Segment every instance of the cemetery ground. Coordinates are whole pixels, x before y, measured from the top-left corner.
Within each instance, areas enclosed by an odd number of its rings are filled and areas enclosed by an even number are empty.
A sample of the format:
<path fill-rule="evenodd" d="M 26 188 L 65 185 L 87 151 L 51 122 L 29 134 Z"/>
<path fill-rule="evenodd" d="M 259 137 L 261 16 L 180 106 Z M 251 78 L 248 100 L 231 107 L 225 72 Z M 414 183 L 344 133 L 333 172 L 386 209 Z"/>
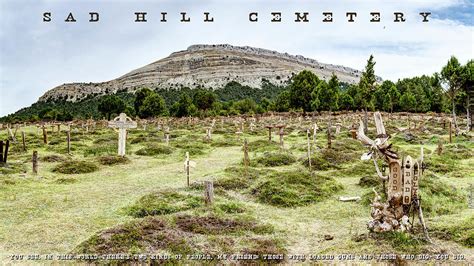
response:
<path fill-rule="evenodd" d="M 420 182 L 421 203 L 432 242 L 425 241 L 417 219 L 412 233 L 368 233 L 366 224 L 370 217 L 370 201 L 374 198 L 373 187 L 382 192 L 382 184 L 378 178 L 372 161 L 361 161 L 360 157 L 368 149 L 351 137 L 351 123 L 359 121 L 359 116 L 332 116 L 331 149 L 327 137 L 328 115 L 304 119 L 274 116 L 254 121 L 240 117 L 199 119 L 162 119 L 154 121 L 138 121 L 138 127 L 128 130 L 125 157 L 117 156 L 117 133 L 100 121 L 70 125 L 71 152 L 67 155 L 66 124 L 58 132 L 56 126 L 45 126 L 48 145 L 43 142 L 43 131 L 34 125 L 28 125 L 17 131 L 14 143 L 8 130 L 0 131 L 0 140 L 10 139 L 8 161 L 0 169 L 0 254 L 3 262 L 11 261 L 11 254 L 50 254 L 182 254 L 185 261 L 190 254 L 284 254 L 283 261 L 291 262 L 287 255 L 314 255 L 334 255 L 337 262 L 339 254 L 355 254 L 355 261 L 359 261 L 359 255 L 398 254 L 397 259 L 387 257 L 388 261 L 408 261 L 402 254 L 430 254 L 433 262 L 436 254 L 448 254 L 452 263 L 457 255 L 464 255 L 464 262 L 474 263 L 474 211 L 469 206 L 474 180 L 474 145 L 472 133 L 449 137 L 449 126 L 427 115 L 409 120 L 404 116 L 383 114 L 386 129 L 395 150 L 403 156 L 419 157 L 423 145 L 426 168 Z M 214 196 L 211 204 L 205 204 L 203 181 L 213 180 Z M 285 124 L 282 149 L 278 128 L 272 128 L 272 141 L 268 141 L 268 129 L 264 126 Z M 38 151 L 38 174 L 32 172 L 32 151 Z M 248 141 L 249 164 L 244 161 L 244 139 Z M 189 170 L 190 186 L 187 186 L 186 151 L 191 161 Z M 311 148 L 311 173 L 308 169 L 307 152 L 308 144 Z M 343 202 L 340 198 L 360 196 L 362 200 Z M 374 131 L 373 119 L 369 119 L 369 137 Z M 23 151 L 21 131 L 25 131 L 25 144 L 27 151 Z M 318 127 L 315 142 L 312 128 L 315 123 Z M 212 123 L 210 140 L 205 134 Z M 282 258 L 275 256 L 271 262 L 281 262 Z M 337 134 L 334 125 L 341 124 Z M 165 134 L 169 134 L 169 144 L 165 140 Z M 306 131 L 311 128 L 309 139 Z"/>

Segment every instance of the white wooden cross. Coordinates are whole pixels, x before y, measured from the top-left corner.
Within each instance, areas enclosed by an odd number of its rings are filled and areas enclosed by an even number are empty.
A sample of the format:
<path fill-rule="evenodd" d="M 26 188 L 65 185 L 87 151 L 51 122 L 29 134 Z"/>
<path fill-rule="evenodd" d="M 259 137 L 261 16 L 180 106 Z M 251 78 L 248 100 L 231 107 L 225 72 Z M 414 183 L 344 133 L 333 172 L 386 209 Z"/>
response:
<path fill-rule="evenodd" d="M 118 128 L 119 135 L 118 144 L 118 154 L 119 156 L 123 156 L 125 155 L 126 135 L 126 130 L 132 128 L 136 128 L 138 124 L 134 121 L 124 113 L 122 113 L 112 121 L 109 121 L 108 126 L 109 127 L 114 128 Z"/>

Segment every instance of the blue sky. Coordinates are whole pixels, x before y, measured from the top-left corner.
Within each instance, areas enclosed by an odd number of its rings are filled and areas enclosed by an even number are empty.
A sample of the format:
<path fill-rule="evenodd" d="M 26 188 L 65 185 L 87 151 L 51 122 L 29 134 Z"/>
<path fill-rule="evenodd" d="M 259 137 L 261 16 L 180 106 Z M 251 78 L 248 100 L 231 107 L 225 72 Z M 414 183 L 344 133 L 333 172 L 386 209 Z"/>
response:
<path fill-rule="evenodd" d="M 302 55 L 327 63 L 339 64 L 358 69 L 363 68 L 370 54 L 374 54 L 376 61 L 376 74 L 385 79 L 396 79 L 437 72 L 452 54 L 457 56 L 463 63 L 473 58 L 473 1 L 461 0 L 402 0 L 392 1 L 358 0 L 319 1 L 299 0 L 276 1 L 264 0 L 198 1 L 105 0 L 101 1 L 75 0 L 1 0 L 0 5 L 0 116 L 14 112 L 35 102 L 46 91 L 60 84 L 71 82 L 95 82 L 113 79 L 134 69 L 162 58 L 177 50 L 183 50 L 193 44 L 205 44 L 228 43 L 234 45 L 246 45 Z M 309 12 L 310 22 L 305 24 L 294 23 L 294 12 Z M 148 11 L 148 23 L 134 23 L 134 12 Z M 335 23 L 325 24 L 320 22 L 324 11 L 333 11 Z M 404 12 L 407 20 L 404 24 L 393 23 L 393 12 Z M 283 23 L 270 23 L 270 14 L 274 11 L 282 12 Z M 87 23 L 89 11 L 100 12 L 100 23 Z M 382 23 L 370 23 L 369 12 L 381 11 Z M 345 12 L 358 11 L 356 23 L 346 23 Z M 418 12 L 432 12 L 431 22 L 422 24 Z M 179 16 L 181 11 L 186 11 L 191 18 L 191 23 L 179 23 Z M 248 12 L 259 12 L 259 23 L 248 23 Z M 202 23 L 203 12 L 210 12 L 215 19 L 214 23 Z M 70 11 L 79 22 L 70 24 L 63 22 Z M 51 12 L 53 21 L 49 23 L 42 22 L 43 12 Z M 167 12 L 169 21 L 160 24 L 160 12 Z"/>

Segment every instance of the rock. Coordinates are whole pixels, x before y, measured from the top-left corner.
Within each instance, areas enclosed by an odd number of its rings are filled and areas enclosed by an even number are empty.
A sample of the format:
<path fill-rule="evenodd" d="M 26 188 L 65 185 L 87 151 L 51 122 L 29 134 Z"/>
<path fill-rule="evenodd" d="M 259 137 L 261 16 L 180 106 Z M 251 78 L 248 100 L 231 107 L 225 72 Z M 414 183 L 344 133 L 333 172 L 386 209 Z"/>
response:
<path fill-rule="evenodd" d="M 324 235 L 324 239 L 327 241 L 335 239 L 334 238 L 334 236 L 330 235 Z"/>
<path fill-rule="evenodd" d="M 40 97 L 39 101 L 44 102 L 50 100 L 63 100 L 73 102 L 79 101 L 93 94 L 102 95 L 115 93 L 119 91 L 125 91 L 132 92 L 139 88 L 145 87 L 170 89 L 184 87 L 194 88 L 200 86 L 206 88 L 219 88 L 224 86 L 232 80 L 248 86 L 258 88 L 262 87 L 262 78 L 274 84 L 282 84 L 290 79 L 294 75 L 305 69 L 313 71 L 319 78 L 328 80 L 334 72 L 342 83 L 356 84 L 362 72 L 346 67 L 321 63 L 313 59 L 281 53 L 259 48 L 234 46 L 226 44 L 221 45 L 194 45 L 183 51 L 174 52 L 169 56 L 145 66 L 132 71 L 116 79 L 110 81 L 97 83 L 71 83 L 58 86 L 50 90 Z"/>

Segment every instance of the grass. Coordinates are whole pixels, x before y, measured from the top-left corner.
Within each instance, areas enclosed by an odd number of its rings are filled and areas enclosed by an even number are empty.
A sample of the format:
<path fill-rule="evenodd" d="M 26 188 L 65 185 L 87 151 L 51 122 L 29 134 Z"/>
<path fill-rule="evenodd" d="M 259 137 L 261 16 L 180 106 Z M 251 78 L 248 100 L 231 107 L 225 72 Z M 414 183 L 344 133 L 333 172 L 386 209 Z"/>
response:
<path fill-rule="evenodd" d="M 137 156 L 138 155 L 145 156 L 166 155 L 170 154 L 174 151 L 173 150 L 171 147 L 162 145 L 158 145 L 154 144 L 156 145 L 148 145 L 136 151 Z"/>
<path fill-rule="evenodd" d="M 260 182 L 253 188 L 251 193 L 257 198 L 259 202 L 282 207 L 289 207 L 302 206 L 318 202 L 330 196 L 344 187 L 332 178 L 323 176 L 313 176 L 306 172 L 299 170 L 301 171 L 284 172 L 271 175 Z"/>
<path fill-rule="evenodd" d="M 98 162 L 103 165 L 113 165 L 122 164 L 126 164 L 130 163 L 130 159 L 124 156 L 110 155 L 106 156 L 104 156 L 98 157 Z"/>
<path fill-rule="evenodd" d="M 429 141 L 434 136 L 446 140 L 447 135 L 419 135 L 416 143 L 396 142 L 400 150 L 415 157 L 419 154 L 419 141 L 425 144 L 425 160 L 430 166 L 420 182 L 423 208 L 427 224 L 436 247 L 423 242 L 419 235 L 396 235 L 364 238 L 356 237 L 366 233 L 366 223 L 370 216 L 370 207 L 360 202 L 341 202 L 336 199 L 340 196 L 360 196 L 367 192 L 372 200 L 371 185 L 375 185 L 373 163 L 359 161 L 361 153 L 367 151 L 359 142 L 350 140 L 345 132 L 334 136 L 332 151 L 325 152 L 326 136 L 319 134 L 313 150 L 315 158 L 321 158 L 326 167 L 319 167 L 311 177 L 297 162 L 277 167 L 264 166 L 256 161 L 267 153 L 281 154 L 278 142 L 269 143 L 264 129 L 253 135 L 245 134 L 254 149 L 250 148 L 251 165 L 246 176 L 241 163 L 243 153 L 240 145 L 233 145 L 236 139 L 231 125 L 223 128 L 232 135 L 232 139 L 225 139 L 223 135 L 214 134 L 211 143 L 203 143 L 203 134 L 195 134 L 176 122 L 170 144 L 174 151 L 166 156 L 137 156 L 136 151 L 147 146 L 155 136 L 139 129 L 131 131 L 127 148 L 129 162 L 115 167 L 100 167 L 100 171 L 75 175 L 67 175 L 51 171 L 63 163 L 54 157 L 99 164 L 102 157 L 115 161 L 117 135 L 114 131 L 96 129 L 96 134 L 73 134 L 72 155 L 65 156 L 65 140 L 53 145 L 43 145 L 34 128 L 27 132 L 28 153 L 22 153 L 20 148 L 12 146 L 8 167 L 0 167 L 0 222 L 0 261 L 10 261 L 8 255 L 17 253 L 62 254 L 79 252 L 103 254 L 124 252 L 129 253 L 178 253 L 187 254 L 202 253 L 217 254 L 221 253 L 294 254 L 391 253 L 400 254 L 413 252 L 467 254 L 466 264 L 474 261 L 469 255 L 472 248 L 472 211 L 467 208 L 467 188 L 472 179 L 474 159 L 470 153 L 474 147 L 469 139 L 455 138 L 453 144 L 445 144 L 443 154 L 439 157 L 434 151 L 438 142 Z M 185 190 L 186 180 L 183 171 L 183 154 L 189 147 L 200 151 L 200 156 L 191 157 L 198 164 L 191 172 L 191 183 L 214 178 L 215 202 L 211 208 L 202 205 L 202 185 Z M 46 155 L 53 157 L 39 164 L 39 174 L 35 177 L 31 172 L 31 150 L 37 149 L 41 158 Z M 285 147 L 306 147 L 306 136 L 291 134 L 285 140 Z M 170 191 L 180 195 L 176 199 L 159 196 L 157 191 Z M 305 158 L 305 150 L 289 149 L 296 158 Z M 127 215 L 133 205 L 138 212 L 155 215 Z M 200 205 L 190 208 L 186 201 L 194 197 Z M 184 230 L 184 220 L 199 226 Z M 50 136 L 50 141 L 65 138 L 57 136 Z M 183 217 L 179 227 L 176 223 L 176 217 Z M 333 236 L 331 241 L 324 240 L 325 234 Z M 196 123 L 194 132 L 203 132 Z M 445 171 L 435 171 L 436 167 L 444 167 Z M 0 137 L 7 137 L 2 130 Z"/>
<path fill-rule="evenodd" d="M 52 171 L 64 174 L 80 174 L 91 173 L 96 171 L 100 168 L 95 164 L 90 162 L 84 161 L 74 161 L 73 160 L 69 161 L 63 162 L 54 167 Z"/>
<path fill-rule="evenodd" d="M 187 195 L 180 193 L 172 191 L 164 191 L 160 192 L 146 195 L 141 198 L 135 203 L 126 210 L 127 214 L 136 217 L 143 217 L 148 216 L 169 214 L 186 210 L 199 207 L 203 205 L 202 199 L 203 198 L 191 195 Z"/>
<path fill-rule="evenodd" d="M 257 163 L 263 166 L 270 167 L 278 166 L 289 165 L 295 162 L 296 162 L 296 158 L 291 154 L 287 153 L 283 153 L 265 152 L 262 156 L 256 159 Z"/>

